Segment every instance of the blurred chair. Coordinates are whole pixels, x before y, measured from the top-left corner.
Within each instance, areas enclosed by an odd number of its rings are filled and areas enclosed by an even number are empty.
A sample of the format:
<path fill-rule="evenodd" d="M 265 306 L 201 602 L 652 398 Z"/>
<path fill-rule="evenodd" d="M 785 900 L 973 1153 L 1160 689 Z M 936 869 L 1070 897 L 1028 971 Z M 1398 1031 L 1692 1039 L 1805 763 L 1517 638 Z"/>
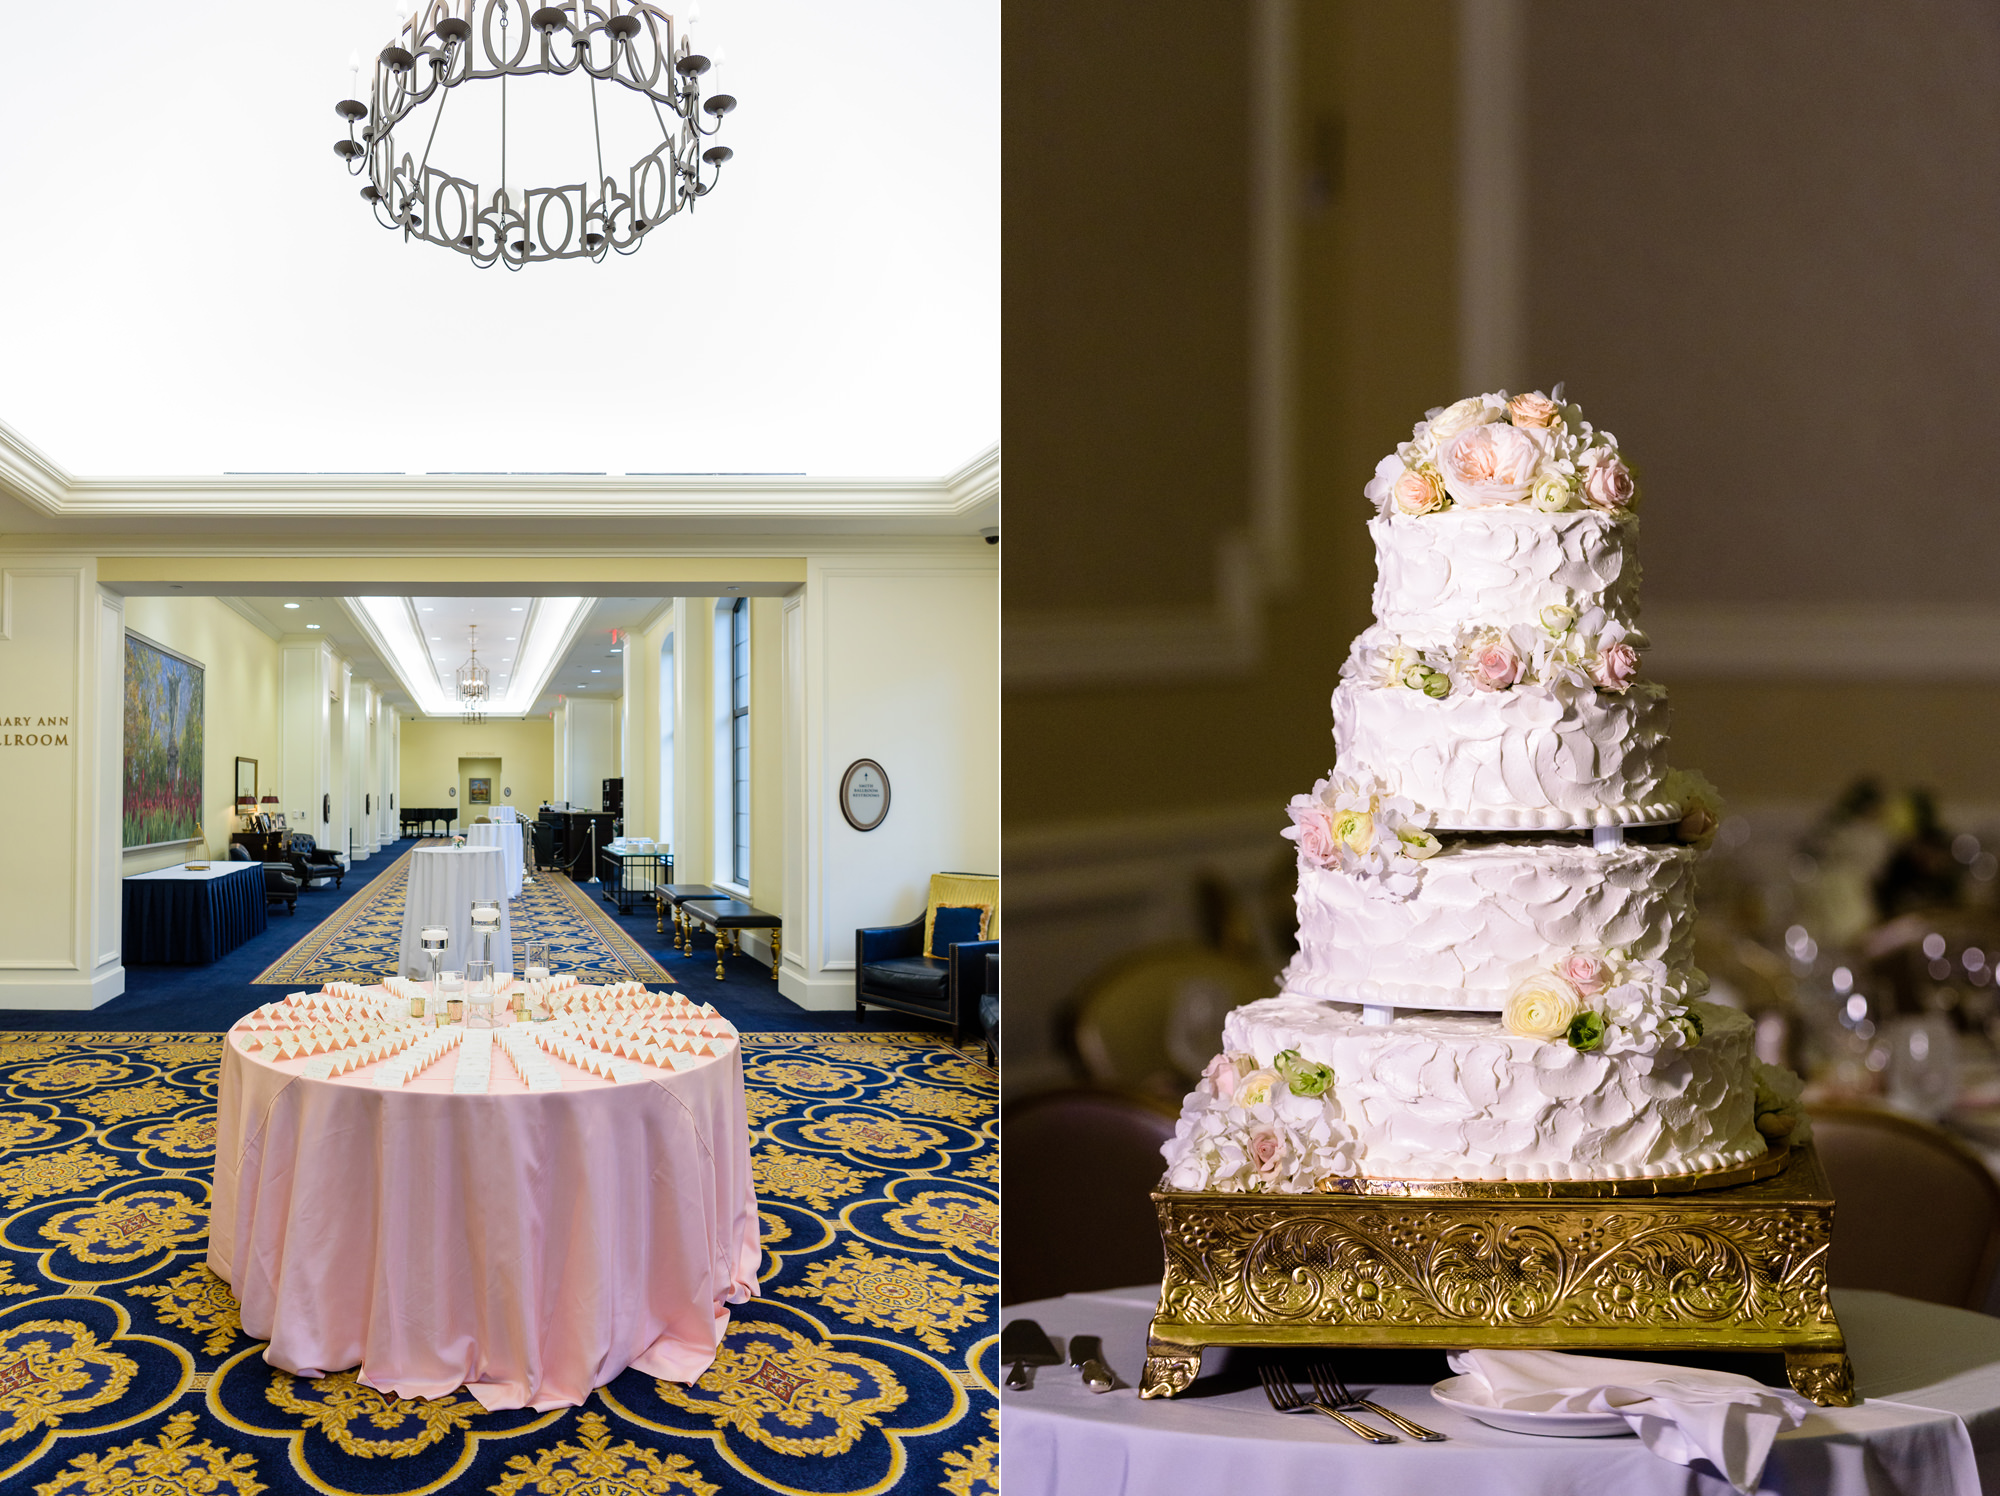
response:
<path fill-rule="evenodd" d="M 1006 1161 L 1002 1186 L 1006 1235 L 1002 1266 L 1002 1303 L 1016 1303 L 1070 1293 L 1156 1282 L 1163 1274 L 1163 1249 L 1150 1194 L 1165 1172 L 1160 1146 L 1174 1134 L 1174 1119 L 1148 1101 L 1105 1092 L 1065 1090 L 1027 1098 L 1002 1109 Z"/>
<path fill-rule="evenodd" d="M 1810 1109 L 1814 1138 L 1836 1199 L 1835 1226 L 1829 1264 L 1829 1282 L 1836 1287 L 1883 1290 L 1922 1300 L 1978 1310 L 1986 1309 L 1996 1266 L 2000 1266 L 2000 1186 L 1978 1154 L 1938 1127 L 1871 1107 L 1817 1106 Z"/>
<path fill-rule="evenodd" d="M 1148 948 L 1121 959 L 1087 986 L 1074 1023 L 1074 1042 L 1086 1075 L 1097 1086 L 1149 1095 L 1174 1106 L 1221 1047 L 1223 1017 L 1235 1006 L 1276 995 L 1274 974 L 1251 959 L 1200 945 L 1175 943 Z"/>

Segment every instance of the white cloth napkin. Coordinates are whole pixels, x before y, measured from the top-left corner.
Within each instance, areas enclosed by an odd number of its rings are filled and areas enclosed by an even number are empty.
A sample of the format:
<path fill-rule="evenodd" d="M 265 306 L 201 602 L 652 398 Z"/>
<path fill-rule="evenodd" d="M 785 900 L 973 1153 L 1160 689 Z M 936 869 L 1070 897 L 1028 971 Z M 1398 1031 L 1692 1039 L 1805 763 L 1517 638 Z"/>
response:
<path fill-rule="evenodd" d="M 1741 1492 L 1755 1490 L 1777 1433 L 1797 1426 L 1814 1406 L 1807 1398 L 1731 1373 L 1534 1350 L 1475 1350 L 1453 1353 L 1447 1358 L 1453 1370 L 1474 1380 L 1478 1394 L 1466 1400 L 1525 1411 L 1609 1413 L 1623 1417 L 1650 1451 L 1683 1467 L 1703 1457 Z"/>

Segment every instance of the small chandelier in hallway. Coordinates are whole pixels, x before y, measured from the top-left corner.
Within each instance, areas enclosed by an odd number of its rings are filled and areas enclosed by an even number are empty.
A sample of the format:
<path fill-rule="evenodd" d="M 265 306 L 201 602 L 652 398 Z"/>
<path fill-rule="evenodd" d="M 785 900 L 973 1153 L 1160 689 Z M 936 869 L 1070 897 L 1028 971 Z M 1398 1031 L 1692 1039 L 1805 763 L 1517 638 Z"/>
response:
<path fill-rule="evenodd" d="M 456 670 L 456 680 L 461 709 L 461 721 L 468 723 L 476 723 L 485 721 L 485 708 L 489 698 L 488 689 L 489 683 L 487 670 L 477 659 L 476 624 L 470 626 L 470 651 L 468 660 Z"/>
<path fill-rule="evenodd" d="M 718 145 L 702 148 L 737 102 L 727 93 L 702 97 L 701 80 L 712 62 L 692 49 L 682 23 L 647 0 L 576 0 L 533 7 L 525 0 L 424 0 L 376 57 L 368 102 L 351 96 L 335 106 L 349 133 L 333 147 L 354 175 L 367 175 L 361 193 L 383 226 L 466 255 L 483 268 L 500 261 L 513 270 L 533 262 L 634 252 L 644 236 L 712 190 L 731 149 Z M 507 80 L 580 74 L 589 91 L 590 133 L 575 140 L 575 160 L 554 185 L 526 186 L 508 172 Z M 432 163 L 431 150 L 452 94 L 467 82 L 498 82 L 498 178 L 490 189 Z M 622 181 L 606 173 L 598 82 L 613 83 L 644 100 L 660 139 L 628 166 Z M 398 147 L 397 132 L 409 120 L 420 144 L 416 152 Z M 435 100 L 428 126 L 411 116 Z M 350 62 L 358 95 L 359 58 Z"/>

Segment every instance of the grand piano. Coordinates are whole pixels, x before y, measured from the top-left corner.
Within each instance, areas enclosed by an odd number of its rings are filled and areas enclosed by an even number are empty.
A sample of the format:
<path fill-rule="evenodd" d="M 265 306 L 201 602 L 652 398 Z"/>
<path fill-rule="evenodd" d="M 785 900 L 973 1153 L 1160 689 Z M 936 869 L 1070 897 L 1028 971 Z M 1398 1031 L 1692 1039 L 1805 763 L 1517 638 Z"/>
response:
<path fill-rule="evenodd" d="M 402 807 L 399 812 L 401 834 L 405 836 L 418 835 L 449 835 L 457 814 L 456 809 L 451 807 Z"/>

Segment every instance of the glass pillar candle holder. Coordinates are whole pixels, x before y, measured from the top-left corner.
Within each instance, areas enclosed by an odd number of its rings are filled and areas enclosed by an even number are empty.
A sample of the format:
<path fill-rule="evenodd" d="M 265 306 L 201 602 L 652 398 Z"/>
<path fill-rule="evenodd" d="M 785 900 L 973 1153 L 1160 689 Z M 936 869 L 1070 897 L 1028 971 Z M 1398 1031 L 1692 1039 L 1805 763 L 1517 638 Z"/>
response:
<path fill-rule="evenodd" d="M 501 905 L 496 901 L 476 900 L 470 905 L 471 940 L 473 948 L 468 954 L 468 958 L 475 955 L 492 964 L 496 963 L 496 954 L 493 948 L 502 917 Z M 502 953 L 508 956 L 507 966 L 511 974 L 511 953 Z"/>
<path fill-rule="evenodd" d="M 468 1029 L 491 1028 L 495 1026 L 496 995 L 491 962 L 483 959 L 475 959 L 467 962 L 465 1023 Z"/>
<path fill-rule="evenodd" d="M 439 990 L 441 961 L 450 944 L 450 932 L 445 926 L 424 926 L 420 931 L 420 947 L 428 958 L 430 970 L 430 996 L 435 1000 Z M 410 1013 L 413 1018 L 426 1017 L 425 996 L 420 992 L 412 997 Z"/>

